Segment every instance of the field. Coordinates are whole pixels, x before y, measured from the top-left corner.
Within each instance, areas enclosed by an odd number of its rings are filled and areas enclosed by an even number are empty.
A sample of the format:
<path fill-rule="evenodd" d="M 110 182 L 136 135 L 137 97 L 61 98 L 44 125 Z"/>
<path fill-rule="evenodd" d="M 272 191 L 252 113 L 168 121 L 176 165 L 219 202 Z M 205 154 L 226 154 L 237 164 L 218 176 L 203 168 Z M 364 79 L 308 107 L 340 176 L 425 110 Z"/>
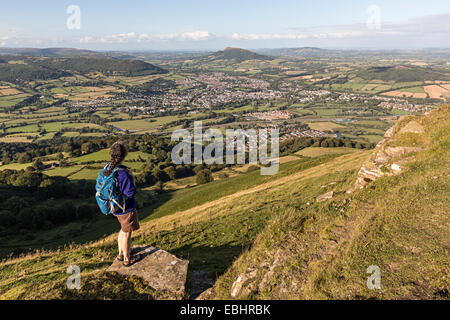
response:
<path fill-rule="evenodd" d="M 425 86 L 424 89 L 428 95 L 432 98 L 439 99 L 443 98 L 448 97 L 450 96 L 450 85 L 448 84 L 444 85 L 437 85 Z"/>
<path fill-rule="evenodd" d="M 323 131 L 337 129 L 341 128 L 345 128 L 345 126 L 331 122 L 309 122 L 308 124 L 311 129 L 316 130 Z"/>

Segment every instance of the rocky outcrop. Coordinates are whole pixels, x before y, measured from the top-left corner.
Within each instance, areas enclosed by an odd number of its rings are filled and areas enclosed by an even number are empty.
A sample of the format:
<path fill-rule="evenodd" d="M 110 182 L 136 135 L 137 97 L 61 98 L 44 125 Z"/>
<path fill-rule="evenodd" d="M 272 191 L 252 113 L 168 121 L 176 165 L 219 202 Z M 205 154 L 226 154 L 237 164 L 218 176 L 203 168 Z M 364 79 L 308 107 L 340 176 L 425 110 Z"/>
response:
<path fill-rule="evenodd" d="M 255 268 L 248 268 L 245 272 L 238 276 L 236 280 L 233 284 L 231 290 L 231 296 L 235 298 L 241 295 L 247 295 L 251 293 L 255 288 L 255 284 L 252 280 L 257 276 L 257 269 Z"/>
<path fill-rule="evenodd" d="M 180 298 L 184 296 L 189 261 L 180 259 L 169 253 L 163 250 L 155 248 L 151 246 L 133 246 L 132 253 L 139 256 L 140 260 L 131 266 L 125 267 L 122 262 L 115 260 L 111 266 L 106 270 L 109 272 L 115 272 L 124 276 L 135 276 L 143 279 L 153 290 L 164 292 L 169 292 Z"/>
<path fill-rule="evenodd" d="M 281 249 L 278 249 L 273 256 L 273 261 L 271 264 L 267 262 L 263 262 L 258 265 L 254 265 L 238 276 L 232 285 L 230 295 L 234 298 L 247 298 L 251 294 L 257 292 L 261 292 L 270 288 L 273 277 L 275 273 L 275 270 L 283 264 L 289 255 Z"/>
<path fill-rule="evenodd" d="M 330 191 L 317 197 L 316 200 L 317 202 L 321 202 L 326 201 L 333 198 L 334 194 L 334 191 Z"/>
<path fill-rule="evenodd" d="M 424 133 L 425 131 L 422 125 L 416 121 L 410 121 L 402 128 L 400 130 L 398 133 L 398 134 L 411 133 Z"/>
<path fill-rule="evenodd" d="M 404 165 L 409 159 L 404 157 L 423 149 L 419 147 L 397 146 L 390 146 L 390 144 L 396 137 L 406 133 L 420 134 L 426 132 L 425 131 L 422 125 L 416 121 L 410 121 L 396 132 L 395 133 L 396 126 L 389 129 L 385 134 L 383 139 L 378 143 L 370 157 L 365 162 L 359 170 L 355 184 L 353 188 L 346 192 L 349 193 L 363 188 L 369 183 L 374 181 L 383 176 L 400 174 L 404 170 Z"/>

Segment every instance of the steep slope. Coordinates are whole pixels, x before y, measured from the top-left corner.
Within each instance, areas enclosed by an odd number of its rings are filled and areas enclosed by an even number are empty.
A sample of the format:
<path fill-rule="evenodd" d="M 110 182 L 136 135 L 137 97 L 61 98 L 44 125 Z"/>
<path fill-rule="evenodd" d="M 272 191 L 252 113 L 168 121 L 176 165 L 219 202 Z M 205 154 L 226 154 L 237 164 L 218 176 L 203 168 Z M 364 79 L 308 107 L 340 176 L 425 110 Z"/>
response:
<path fill-rule="evenodd" d="M 395 299 L 425 299 L 448 298 L 450 286 L 449 236 L 450 219 L 448 210 L 450 203 L 449 190 L 450 148 L 450 108 L 447 106 L 423 116 L 409 117 L 400 120 L 388 135 L 377 153 L 388 148 L 417 148 L 406 154 L 402 152 L 391 155 L 386 163 L 402 161 L 402 171 L 395 173 L 389 171 L 361 185 L 356 184 L 358 191 L 346 193 L 342 177 L 330 175 L 324 181 L 324 191 L 333 190 L 335 196 L 330 200 L 309 205 L 300 200 L 293 200 L 286 210 L 277 213 L 257 238 L 252 249 L 243 254 L 224 275 L 219 278 L 213 290 L 204 294 L 204 298 L 303 299 L 365 299 L 372 298 Z M 370 265 L 379 267 L 381 274 L 381 290 L 370 290 L 367 285 L 367 269 Z M 295 193 L 301 193 L 304 189 L 297 187 Z M 364 164 L 374 161 L 371 157 Z M 359 171 L 358 178 L 365 174 Z"/>
<path fill-rule="evenodd" d="M 204 271 L 213 279 L 224 272 L 243 251 L 250 246 L 272 216 L 288 207 L 294 193 L 296 197 L 310 201 L 321 192 L 320 185 L 330 176 L 343 176 L 347 187 L 353 181 L 358 168 L 367 157 L 369 151 L 358 151 L 350 155 L 327 155 L 311 159 L 300 159 L 280 165 L 279 175 L 264 177 L 255 172 L 229 179 L 229 185 L 219 181 L 192 189 L 192 194 L 196 194 L 201 198 L 202 190 L 208 193 L 204 201 L 177 212 L 164 210 L 164 215 L 157 218 L 150 217 L 142 222 L 141 228 L 134 237 L 134 244 L 152 244 L 190 261 L 189 266 L 190 278 L 194 272 Z M 100 241 L 86 245 L 70 245 L 55 251 L 45 251 L 0 263 L 0 299 L 95 298 L 166 298 L 167 294 L 152 291 L 137 280 L 132 278 L 125 280 L 110 275 L 104 272 L 116 255 L 116 235 L 112 235 Z M 68 266 L 73 264 L 78 265 L 82 271 L 82 290 L 78 291 L 67 290 L 65 286 L 68 276 L 65 272 Z M 300 194 L 296 188 L 306 191 Z M 315 186 L 308 188 L 313 182 Z M 210 197 L 216 193 L 218 197 Z"/>

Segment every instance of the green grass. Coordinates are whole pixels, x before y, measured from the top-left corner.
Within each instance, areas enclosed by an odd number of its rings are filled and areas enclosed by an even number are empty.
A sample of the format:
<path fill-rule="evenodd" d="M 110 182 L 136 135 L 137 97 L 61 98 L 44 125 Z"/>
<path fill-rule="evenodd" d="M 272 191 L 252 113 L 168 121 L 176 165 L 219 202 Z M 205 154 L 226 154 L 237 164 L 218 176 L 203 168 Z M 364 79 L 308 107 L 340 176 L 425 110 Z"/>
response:
<path fill-rule="evenodd" d="M 357 169 L 332 173 L 332 170 L 316 179 L 308 179 L 306 183 L 296 182 L 294 187 L 286 185 L 277 192 L 275 188 L 270 196 L 279 201 L 280 207 L 272 216 L 265 229 L 258 235 L 251 249 L 246 251 L 217 281 L 215 287 L 216 298 L 229 300 L 232 283 L 251 266 L 257 270 L 255 279 L 245 284 L 248 289 L 253 282 L 253 289 L 238 297 L 242 299 L 448 299 L 450 284 L 448 276 L 450 269 L 448 257 L 448 216 L 450 181 L 448 177 L 449 165 L 450 147 L 449 140 L 450 134 L 449 107 L 443 107 L 440 111 L 431 113 L 428 117 L 417 118 L 426 128 L 426 135 L 419 140 L 427 149 L 419 153 L 409 162 L 403 175 L 392 177 L 383 177 L 364 189 L 350 195 L 345 192 L 353 185 Z M 381 290 L 369 290 L 365 284 L 369 275 L 365 271 L 369 265 L 379 266 L 381 273 Z M 333 199 L 322 203 L 314 202 L 314 196 L 330 190 L 335 192 Z M 411 143 L 412 137 L 395 136 L 394 141 L 401 140 L 405 143 Z M 272 273 L 260 266 L 263 262 L 272 267 Z"/>
<path fill-rule="evenodd" d="M 58 168 L 43 171 L 43 173 L 49 176 L 61 176 L 65 177 L 74 172 L 79 170 L 84 166 L 82 165 L 75 165 L 77 166 L 63 167 L 56 167 Z"/>
<path fill-rule="evenodd" d="M 168 201 L 159 206 L 147 219 L 154 219 L 174 213 L 174 212 L 186 210 L 210 201 L 251 187 L 266 182 L 268 182 L 293 173 L 325 162 L 337 156 L 329 154 L 312 160 L 308 159 L 302 159 L 280 164 L 279 171 L 275 176 L 262 176 L 259 170 L 244 175 L 240 175 L 227 179 L 216 181 L 203 185 L 196 186 L 191 188 L 178 190 L 167 195 Z"/>
<path fill-rule="evenodd" d="M 350 153 L 358 151 L 358 149 L 343 147 L 332 148 L 312 147 L 307 147 L 295 153 L 299 155 L 307 157 L 317 157 L 330 154 L 341 154 Z"/>
<path fill-rule="evenodd" d="M 21 102 L 27 98 L 31 96 L 28 94 L 22 93 L 24 94 L 19 94 L 15 95 L 7 96 L 0 97 L 0 107 L 10 107 L 15 105 L 16 104 Z"/>
<path fill-rule="evenodd" d="M 70 174 L 70 179 L 73 180 L 95 180 L 97 177 L 100 170 L 101 169 L 91 169 L 85 168 L 71 175 Z"/>
<path fill-rule="evenodd" d="M 32 125 L 27 125 L 19 127 L 12 128 L 8 128 L 6 131 L 9 133 L 20 132 L 34 132 L 38 131 L 38 126 L 34 124 Z"/>
<path fill-rule="evenodd" d="M 33 164 L 31 163 L 27 163 L 23 164 L 17 163 L 13 163 L 9 164 L 0 166 L 0 171 L 8 169 L 15 170 L 20 170 L 25 169 Z"/>
<path fill-rule="evenodd" d="M 102 150 L 71 159 L 73 163 L 77 163 L 77 164 L 89 162 L 94 161 L 105 161 L 105 162 L 110 160 L 109 149 L 102 149 Z M 152 157 L 152 155 L 151 154 L 147 154 L 139 151 L 134 151 L 136 152 L 130 152 L 127 156 L 126 160 L 136 160 L 140 156 L 145 160 L 150 157 Z"/>
<path fill-rule="evenodd" d="M 86 298 L 132 298 L 134 293 L 130 288 L 133 279 L 119 279 L 108 277 L 101 270 L 105 269 L 116 255 L 116 241 L 114 236 L 89 246 L 73 245 L 62 247 L 58 251 L 45 252 L 0 264 L 0 275 L 2 279 L 0 286 L 0 298 L 5 299 L 34 299 L 69 298 L 73 299 Z M 264 227 L 272 213 L 264 206 L 250 210 L 240 209 L 238 205 L 226 214 L 219 205 L 214 207 L 215 213 L 203 214 L 200 220 L 189 223 L 190 219 L 168 214 L 160 219 L 141 220 L 142 230 L 136 234 L 134 243 L 151 244 L 190 260 L 189 275 L 194 270 L 207 270 L 213 278 L 223 273 L 232 263 L 252 242 L 257 235 Z M 97 234 L 107 233 L 117 229 L 117 222 L 102 218 L 85 226 L 81 223 L 70 224 L 63 229 L 48 231 L 53 233 L 39 236 L 43 239 L 55 238 L 54 245 L 66 241 L 68 234 L 77 233 L 76 239 L 77 243 L 82 239 L 92 239 L 92 234 L 83 234 L 84 230 L 95 230 Z M 267 179 L 260 179 L 259 183 L 269 182 L 333 159 L 333 156 L 318 160 L 298 161 L 292 166 L 283 165 L 280 175 Z M 69 264 L 77 264 L 82 269 L 83 287 L 80 292 L 69 292 L 64 287 L 67 276 L 65 270 Z M 211 189 L 212 184 L 202 186 L 203 193 L 224 188 L 230 193 L 240 190 L 244 185 L 230 179 L 227 186 L 217 184 Z M 199 203 L 219 199 L 224 193 L 216 193 L 208 199 L 199 199 Z M 252 174 L 247 174 L 252 176 L 244 180 L 250 181 L 255 179 Z M 152 298 L 160 293 L 150 292 Z M 109 289 L 97 292 L 100 287 Z M 175 219 L 178 223 L 172 223 L 170 219 Z M 145 216 L 145 209 L 139 212 Z M 120 288 L 127 288 L 121 293 Z"/>
<path fill-rule="evenodd" d="M 411 88 L 401 89 L 402 91 L 414 93 L 425 93 L 425 89 L 424 91 L 423 87 L 413 87 Z"/>
<path fill-rule="evenodd" d="M 166 116 L 162 117 L 152 118 L 153 122 L 147 120 L 141 119 L 133 120 L 129 120 L 114 122 L 109 122 L 108 124 L 119 128 L 123 130 L 136 131 L 141 131 L 150 129 L 154 129 L 162 125 L 175 121 L 179 119 L 177 116 Z"/>

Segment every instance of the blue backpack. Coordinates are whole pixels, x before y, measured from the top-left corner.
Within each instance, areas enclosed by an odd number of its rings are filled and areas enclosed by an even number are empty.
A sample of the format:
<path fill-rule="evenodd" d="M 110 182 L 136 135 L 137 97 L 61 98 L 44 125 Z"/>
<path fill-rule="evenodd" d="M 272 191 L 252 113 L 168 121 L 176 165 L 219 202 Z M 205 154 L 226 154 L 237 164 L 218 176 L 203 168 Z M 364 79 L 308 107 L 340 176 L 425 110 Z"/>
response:
<path fill-rule="evenodd" d="M 120 212 L 125 212 L 125 202 L 124 197 L 119 189 L 117 175 L 117 171 L 124 169 L 115 167 L 111 172 L 109 169 L 110 164 L 108 163 L 100 172 L 96 180 L 96 199 L 100 209 L 102 213 L 106 215 L 118 212 L 120 209 Z"/>

